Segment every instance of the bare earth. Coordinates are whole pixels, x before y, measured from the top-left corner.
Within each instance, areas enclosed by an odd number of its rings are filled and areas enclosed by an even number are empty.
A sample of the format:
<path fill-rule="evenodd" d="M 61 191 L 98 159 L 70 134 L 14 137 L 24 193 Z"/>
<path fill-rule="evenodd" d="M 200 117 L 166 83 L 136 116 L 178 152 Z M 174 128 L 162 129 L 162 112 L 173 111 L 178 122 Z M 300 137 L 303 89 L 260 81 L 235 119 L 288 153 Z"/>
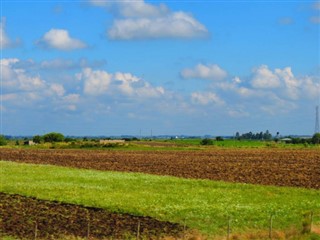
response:
<path fill-rule="evenodd" d="M 178 177 L 217 180 L 221 180 L 225 181 L 269 185 L 302 187 L 309 188 L 320 189 L 320 149 L 220 149 L 204 151 L 158 151 L 154 150 L 148 151 L 99 150 L 63 150 L 57 149 L 43 150 L 15 149 L 1 148 L 0 156 L 2 160 L 30 163 L 55 165 L 89 169 L 150 173 L 151 174 L 176 176 Z"/>

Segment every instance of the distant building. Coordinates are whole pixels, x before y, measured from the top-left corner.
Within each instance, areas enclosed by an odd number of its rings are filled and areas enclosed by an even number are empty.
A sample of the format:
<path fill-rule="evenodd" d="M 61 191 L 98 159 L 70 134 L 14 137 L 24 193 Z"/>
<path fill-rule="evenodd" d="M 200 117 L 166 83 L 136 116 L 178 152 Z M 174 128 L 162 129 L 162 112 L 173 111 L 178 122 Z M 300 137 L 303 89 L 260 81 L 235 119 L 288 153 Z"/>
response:
<path fill-rule="evenodd" d="M 105 144 L 120 143 L 125 143 L 125 140 L 100 140 L 99 143 L 101 144 Z"/>
<path fill-rule="evenodd" d="M 24 145 L 30 145 L 28 146 L 35 145 L 37 144 L 31 140 L 26 140 L 28 141 L 24 141 Z"/>
<path fill-rule="evenodd" d="M 292 141 L 292 139 L 290 138 L 283 138 L 279 140 L 286 143 L 291 143 Z"/>

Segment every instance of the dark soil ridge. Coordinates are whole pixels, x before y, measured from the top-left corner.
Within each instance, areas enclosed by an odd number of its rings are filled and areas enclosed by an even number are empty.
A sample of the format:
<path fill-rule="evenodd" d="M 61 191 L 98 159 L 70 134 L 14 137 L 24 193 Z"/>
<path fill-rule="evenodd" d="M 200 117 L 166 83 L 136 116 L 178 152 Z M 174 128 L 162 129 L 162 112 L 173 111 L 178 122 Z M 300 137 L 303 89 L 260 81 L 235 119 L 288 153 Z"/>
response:
<path fill-rule="evenodd" d="M 185 178 L 204 179 L 267 185 L 286 186 L 320 189 L 320 153 L 319 149 L 229 149 L 219 149 L 204 151 L 130 151 L 108 150 L 81 150 L 67 149 L 69 150 L 57 149 L 44 150 L 36 149 L 19 149 L 1 148 L 0 159 L 10 161 L 39 164 L 48 164 L 69 167 L 110 171 L 139 172 L 160 175 L 168 175 Z"/>
<path fill-rule="evenodd" d="M 177 238 L 182 237 L 183 228 L 181 225 L 168 222 L 159 221 L 150 217 L 133 216 L 128 214 L 113 213 L 102 209 L 88 207 L 51 201 L 39 200 L 34 198 L 8 194 L 0 193 L 0 236 L 14 236 L 23 239 L 60 239 L 64 236 L 70 236 L 86 238 L 95 239 L 126 239 L 131 236 L 135 238 L 138 233 L 138 225 L 140 225 L 139 236 L 143 239 L 158 239 L 165 236 L 171 236 Z"/>

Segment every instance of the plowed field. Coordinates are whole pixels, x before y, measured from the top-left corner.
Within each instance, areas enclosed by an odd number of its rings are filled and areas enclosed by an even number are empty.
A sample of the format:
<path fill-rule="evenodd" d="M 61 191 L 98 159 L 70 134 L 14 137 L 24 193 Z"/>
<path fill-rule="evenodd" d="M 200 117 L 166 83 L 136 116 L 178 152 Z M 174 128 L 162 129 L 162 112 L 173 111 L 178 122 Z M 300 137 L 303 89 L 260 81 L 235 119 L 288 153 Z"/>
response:
<path fill-rule="evenodd" d="M 140 222 L 139 233 L 142 239 L 159 239 L 159 236 L 172 236 L 177 237 L 182 235 L 183 227 L 177 224 L 162 222 L 156 220 L 148 217 L 139 217 L 126 214 L 121 214 L 111 213 L 104 210 L 92 208 L 87 208 L 75 205 L 45 201 L 14 195 L 0 193 L 0 239 L 1 237 L 1 232 L 7 235 L 11 235 L 25 239 L 34 239 L 38 238 L 45 239 L 61 239 L 65 236 L 76 236 L 85 238 L 88 237 L 98 239 L 124 239 L 128 236 L 137 236 L 139 222 Z"/>
<path fill-rule="evenodd" d="M 105 150 L 101 151 L 93 150 L 38 150 L 10 149 L 2 148 L 0 156 L 2 160 L 8 160 L 29 163 L 49 164 L 79 168 L 147 173 L 161 175 L 168 175 L 187 178 L 195 178 L 227 181 L 269 185 L 302 187 L 309 188 L 320 189 L 320 149 L 222 149 L 203 151 L 118 151 L 114 150 L 110 151 Z"/>

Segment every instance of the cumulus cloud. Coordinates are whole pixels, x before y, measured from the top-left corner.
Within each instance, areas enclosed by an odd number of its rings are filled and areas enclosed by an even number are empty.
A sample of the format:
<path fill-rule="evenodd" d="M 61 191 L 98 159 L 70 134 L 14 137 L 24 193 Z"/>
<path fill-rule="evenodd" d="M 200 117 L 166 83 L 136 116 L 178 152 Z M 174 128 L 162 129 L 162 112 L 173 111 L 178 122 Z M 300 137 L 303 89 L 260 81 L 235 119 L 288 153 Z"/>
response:
<path fill-rule="evenodd" d="M 67 30 L 61 29 L 51 29 L 51 30 L 44 34 L 44 35 L 41 39 L 36 42 L 36 46 L 37 45 L 44 48 L 55 49 L 66 51 L 85 48 L 88 46 L 85 43 L 77 39 L 70 37 L 69 33 Z"/>
<path fill-rule="evenodd" d="M 21 43 L 20 42 L 18 39 L 14 41 L 10 39 L 5 30 L 6 30 L 6 18 L 4 17 L 1 18 L 0 27 L 0 36 L 1 34 L 0 43 L 1 48 L 0 49 L 12 48 L 17 46 Z"/>
<path fill-rule="evenodd" d="M 90 2 L 93 6 L 104 7 L 115 15 L 125 17 L 158 17 L 163 15 L 169 12 L 169 9 L 163 4 L 157 5 L 159 6 L 146 3 L 142 0 L 130 1 L 108 1 L 90 0 Z"/>
<path fill-rule="evenodd" d="M 135 76 L 130 73 L 125 73 L 117 72 L 116 74 L 115 72 L 114 79 L 117 81 L 121 82 L 121 84 L 119 86 L 120 91 L 127 95 L 132 95 L 134 92 L 134 88 L 133 86 L 134 84 L 139 82 L 140 80 L 139 78 Z"/>
<path fill-rule="evenodd" d="M 193 103 L 195 103 L 203 105 L 213 104 L 216 105 L 224 105 L 225 103 L 219 96 L 212 92 L 193 92 L 191 95 L 191 99 Z"/>
<path fill-rule="evenodd" d="M 271 88 L 276 88 L 280 86 L 280 81 L 279 77 L 270 70 L 269 70 L 268 66 L 264 65 L 261 65 L 261 66 L 253 70 L 253 77 L 251 83 L 254 88 L 262 88 L 266 89 Z"/>
<path fill-rule="evenodd" d="M 86 68 L 84 69 L 83 69 L 82 73 L 77 74 L 78 79 L 84 81 L 84 93 L 90 95 L 100 95 L 105 93 L 108 89 L 111 81 L 112 75 L 104 71 L 97 70 L 93 70 L 90 68 Z"/>
<path fill-rule="evenodd" d="M 65 92 L 64 86 L 60 84 L 56 83 L 48 83 L 38 75 L 31 74 L 26 69 L 19 67 L 20 60 L 12 58 L 13 59 L 1 59 L 0 63 L 2 70 L 2 79 L 3 93 L 2 97 L 3 101 L 13 103 L 17 105 L 22 104 L 32 104 L 36 101 L 46 100 L 48 101 L 60 98 L 64 96 Z"/>
<path fill-rule="evenodd" d="M 294 76 L 290 67 L 287 67 L 282 70 L 280 69 L 275 69 L 275 72 L 279 77 L 282 81 L 284 83 L 285 87 L 284 87 L 288 97 L 292 99 L 298 99 L 299 97 L 299 89 L 301 82 Z"/>
<path fill-rule="evenodd" d="M 39 77 L 41 76 L 29 76 L 24 69 L 18 68 L 15 67 L 15 64 L 19 62 L 19 59 L 1 59 L 0 63 L 2 68 L 2 84 L 5 89 L 10 90 L 14 90 L 31 91 L 35 90 L 42 89 L 45 87 L 45 82 Z"/>
<path fill-rule="evenodd" d="M 146 3 L 142 0 L 134 1 L 106 1 L 90 0 L 90 3 L 94 6 L 105 8 L 115 16 L 115 19 L 112 26 L 107 32 L 109 38 L 116 40 L 129 40 L 169 38 L 185 39 L 200 38 L 206 38 L 209 34 L 205 26 L 198 21 L 190 14 L 181 11 L 173 12 L 164 4 L 157 5 Z"/>
<path fill-rule="evenodd" d="M 84 81 L 84 93 L 88 95 L 105 95 L 103 94 L 113 95 L 119 93 L 125 96 L 134 96 L 142 98 L 157 97 L 162 96 L 165 92 L 164 87 L 154 87 L 149 83 L 137 77 L 130 73 L 117 72 L 113 74 L 105 71 L 99 70 L 93 70 L 90 68 L 86 68 L 81 73 L 77 74 L 77 79 Z"/>
<path fill-rule="evenodd" d="M 224 79 L 227 75 L 227 72 L 225 71 L 217 65 L 215 64 L 210 64 L 206 65 L 202 64 L 199 64 L 192 68 L 187 68 L 182 70 L 180 74 L 185 79 L 201 79 L 216 80 L 220 80 Z"/>
<path fill-rule="evenodd" d="M 156 18 L 139 18 L 117 19 L 114 22 L 113 26 L 109 29 L 108 34 L 109 38 L 114 39 L 128 40 L 135 39 L 147 39 L 170 38 L 184 38 L 188 39 L 195 38 L 202 38 L 208 36 L 208 31 L 205 26 L 200 23 L 189 14 L 182 12 L 176 12 L 168 15 Z"/>

